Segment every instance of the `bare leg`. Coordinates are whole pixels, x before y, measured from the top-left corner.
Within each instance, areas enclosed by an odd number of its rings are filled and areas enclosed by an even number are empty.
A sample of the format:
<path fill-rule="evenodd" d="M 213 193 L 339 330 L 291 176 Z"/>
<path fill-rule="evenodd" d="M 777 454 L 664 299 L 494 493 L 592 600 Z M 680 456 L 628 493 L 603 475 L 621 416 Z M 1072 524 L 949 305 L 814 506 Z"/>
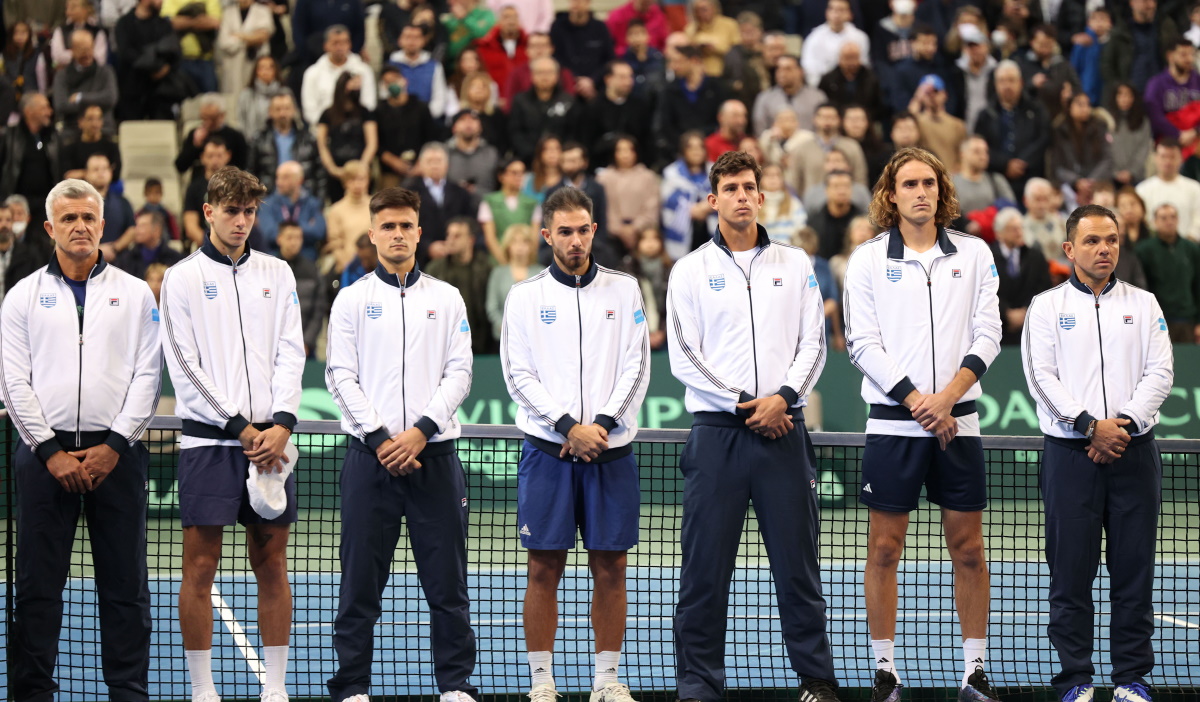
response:
<path fill-rule="evenodd" d="M 186 651 L 210 650 L 212 643 L 213 616 L 211 594 L 214 579 L 221 555 L 223 526 L 190 526 L 183 529 L 183 551 L 182 578 L 178 600 L 180 627 Z"/>

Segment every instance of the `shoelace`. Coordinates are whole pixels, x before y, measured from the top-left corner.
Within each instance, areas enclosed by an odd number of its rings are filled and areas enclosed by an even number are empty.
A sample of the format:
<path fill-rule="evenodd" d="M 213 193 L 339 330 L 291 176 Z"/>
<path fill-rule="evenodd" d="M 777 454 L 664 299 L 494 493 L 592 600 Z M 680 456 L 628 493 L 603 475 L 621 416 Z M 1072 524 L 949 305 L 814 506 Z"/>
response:
<path fill-rule="evenodd" d="M 981 667 L 977 667 L 976 670 L 968 680 L 968 683 L 978 691 L 987 694 L 991 694 L 990 684 L 985 673 Z"/>
<path fill-rule="evenodd" d="M 605 698 L 611 701 L 614 700 L 621 702 L 634 702 L 629 689 L 625 684 L 619 683 L 607 683 L 600 691 L 605 693 Z"/>
<path fill-rule="evenodd" d="M 1131 683 L 1121 686 L 1131 690 L 1144 699 L 1150 700 L 1151 698 L 1147 687 L 1139 683 Z"/>
<path fill-rule="evenodd" d="M 540 686 L 528 692 L 528 696 L 531 702 L 554 702 L 560 696 L 557 692 L 555 688 L 547 686 Z"/>
<path fill-rule="evenodd" d="M 828 699 L 832 700 L 836 700 L 836 691 L 832 684 L 823 680 L 814 680 L 806 684 L 808 691 L 820 700 Z"/>

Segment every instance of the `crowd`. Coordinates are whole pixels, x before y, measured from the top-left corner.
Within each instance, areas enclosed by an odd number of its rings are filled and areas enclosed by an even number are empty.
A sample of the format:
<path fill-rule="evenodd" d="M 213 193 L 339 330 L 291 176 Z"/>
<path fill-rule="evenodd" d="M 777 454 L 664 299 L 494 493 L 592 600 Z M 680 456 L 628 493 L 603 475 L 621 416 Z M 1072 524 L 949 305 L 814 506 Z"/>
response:
<path fill-rule="evenodd" d="M 8 3 L 0 76 L 0 110 L 8 120 L 0 145 L 0 292 L 47 262 L 52 242 L 41 235 L 45 195 L 63 177 L 83 177 L 105 197 L 105 259 L 157 286 L 166 268 L 203 243 L 209 227 L 201 212 L 209 177 L 226 164 L 246 168 L 269 188 L 250 245 L 288 261 L 303 293 L 306 352 L 313 359 L 323 347 L 325 321 L 337 291 L 377 265 L 367 233 L 370 194 L 401 183 L 421 197 L 419 266 L 458 287 L 467 305 L 475 353 L 494 353 L 507 289 L 549 262 L 550 250 L 540 236 L 542 201 L 560 187 L 579 187 L 596 203 L 596 261 L 636 275 L 648 304 L 652 348 L 664 348 L 666 286 L 672 264 L 714 234 L 717 216 L 707 200 L 709 168 L 726 151 L 748 151 L 764 164 L 762 223 L 772 238 L 802 247 L 811 255 L 826 305 L 830 346 L 844 348 L 839 295 L 850 251 L 880 232 L 866 217 L 871 191 L 890 155 L 906 145 L 928 148 L 952 171 L 963 213 L 951 226 L 989 241 L 998 268 L 1005 341 L 1017 340 L 1031 297 L 1070 275 L 1062 248 L 1066 212 L 1095 203 L 1119 212 L 1123 244 L 1137 255 L 1123 256 L 1117 275 L 1156 294 L 1176 343 L 1200 342 L 1200 74 L 1200 4 L 1182 0 L 828 0 L 817 2 L 630 0 L 597 17 L 589 0 L 571 0 L 556 14 L 553 0 L 388 0 L 376 9 L 358 0 L 101 0 L 69 0 L 61 4 Z M 196 109 L 199 123 L 181 135 L 174 171 L 147 180 L 135 199 L 124 187 L 118 129 L 127 120 L 177 120 Z M 177 179 L 182 202 L 169 202 L 163 184 Z M 377 56 L 366 28 L 379 29 Z"/>

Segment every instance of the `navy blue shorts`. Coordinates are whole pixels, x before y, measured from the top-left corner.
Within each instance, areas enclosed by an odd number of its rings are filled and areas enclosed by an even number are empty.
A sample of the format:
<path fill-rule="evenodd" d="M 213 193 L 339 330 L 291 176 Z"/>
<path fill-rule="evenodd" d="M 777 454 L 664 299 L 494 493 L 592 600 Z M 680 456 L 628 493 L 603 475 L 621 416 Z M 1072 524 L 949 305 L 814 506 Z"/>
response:
<path fill-rule="evenodd" d="M 862 483 L 859 500 L 870 508 L 892 512 L 908 512 L 917 508 L 922 486 L 926 488 L 928 501 L 946 509 L 965 512 L 982 511 L 986 506 L 986 466 L 980 437 L 955 437 L 942 452 L 936 437 L 914 437 L 868 434 L 862 460 Z"/>
<path fill-rule="evenodd" d="M 204 446 L 180 450 L 178 481 L 179 502 L 182 526 L 231 525 L 238 522 L 243 525 L 262 524 L 292 524 L 298 519 L 295 479 L 295 472 L 290 475 L 285 483 L 287 507 L 279 517 L 268 520 L 257 514 L 251 506 L 246 481 L 251 465 L 241 446 Z"/>
<path fill-rule="evenodd" d="M 574 548 L 577 529 L 582 534 L 584 547 L 589 550 L 610 551 L 625 551 L 637 544 L 640 507 L 639 476 L 635 456 L 631 454 L 606 463 L 591 463 L 559 459 L 525 441 L 518 469 L 518 523 L 522 546 L 534 550 L 562 550 Z"/>

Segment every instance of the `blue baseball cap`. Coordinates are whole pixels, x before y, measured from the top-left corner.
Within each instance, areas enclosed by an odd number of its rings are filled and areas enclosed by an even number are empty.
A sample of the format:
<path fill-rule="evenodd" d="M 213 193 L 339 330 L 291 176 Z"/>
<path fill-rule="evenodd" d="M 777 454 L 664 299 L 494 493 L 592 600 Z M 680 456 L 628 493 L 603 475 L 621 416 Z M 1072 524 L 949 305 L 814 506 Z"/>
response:
<path fill-rule="evenodd" d="M 939 91 L 945 91 L 945 84 L 943 79 L 939 76 L 935 74 L 927 74 L 920 80 L 920 86 L 932 85 L 934 90 Z"/>

